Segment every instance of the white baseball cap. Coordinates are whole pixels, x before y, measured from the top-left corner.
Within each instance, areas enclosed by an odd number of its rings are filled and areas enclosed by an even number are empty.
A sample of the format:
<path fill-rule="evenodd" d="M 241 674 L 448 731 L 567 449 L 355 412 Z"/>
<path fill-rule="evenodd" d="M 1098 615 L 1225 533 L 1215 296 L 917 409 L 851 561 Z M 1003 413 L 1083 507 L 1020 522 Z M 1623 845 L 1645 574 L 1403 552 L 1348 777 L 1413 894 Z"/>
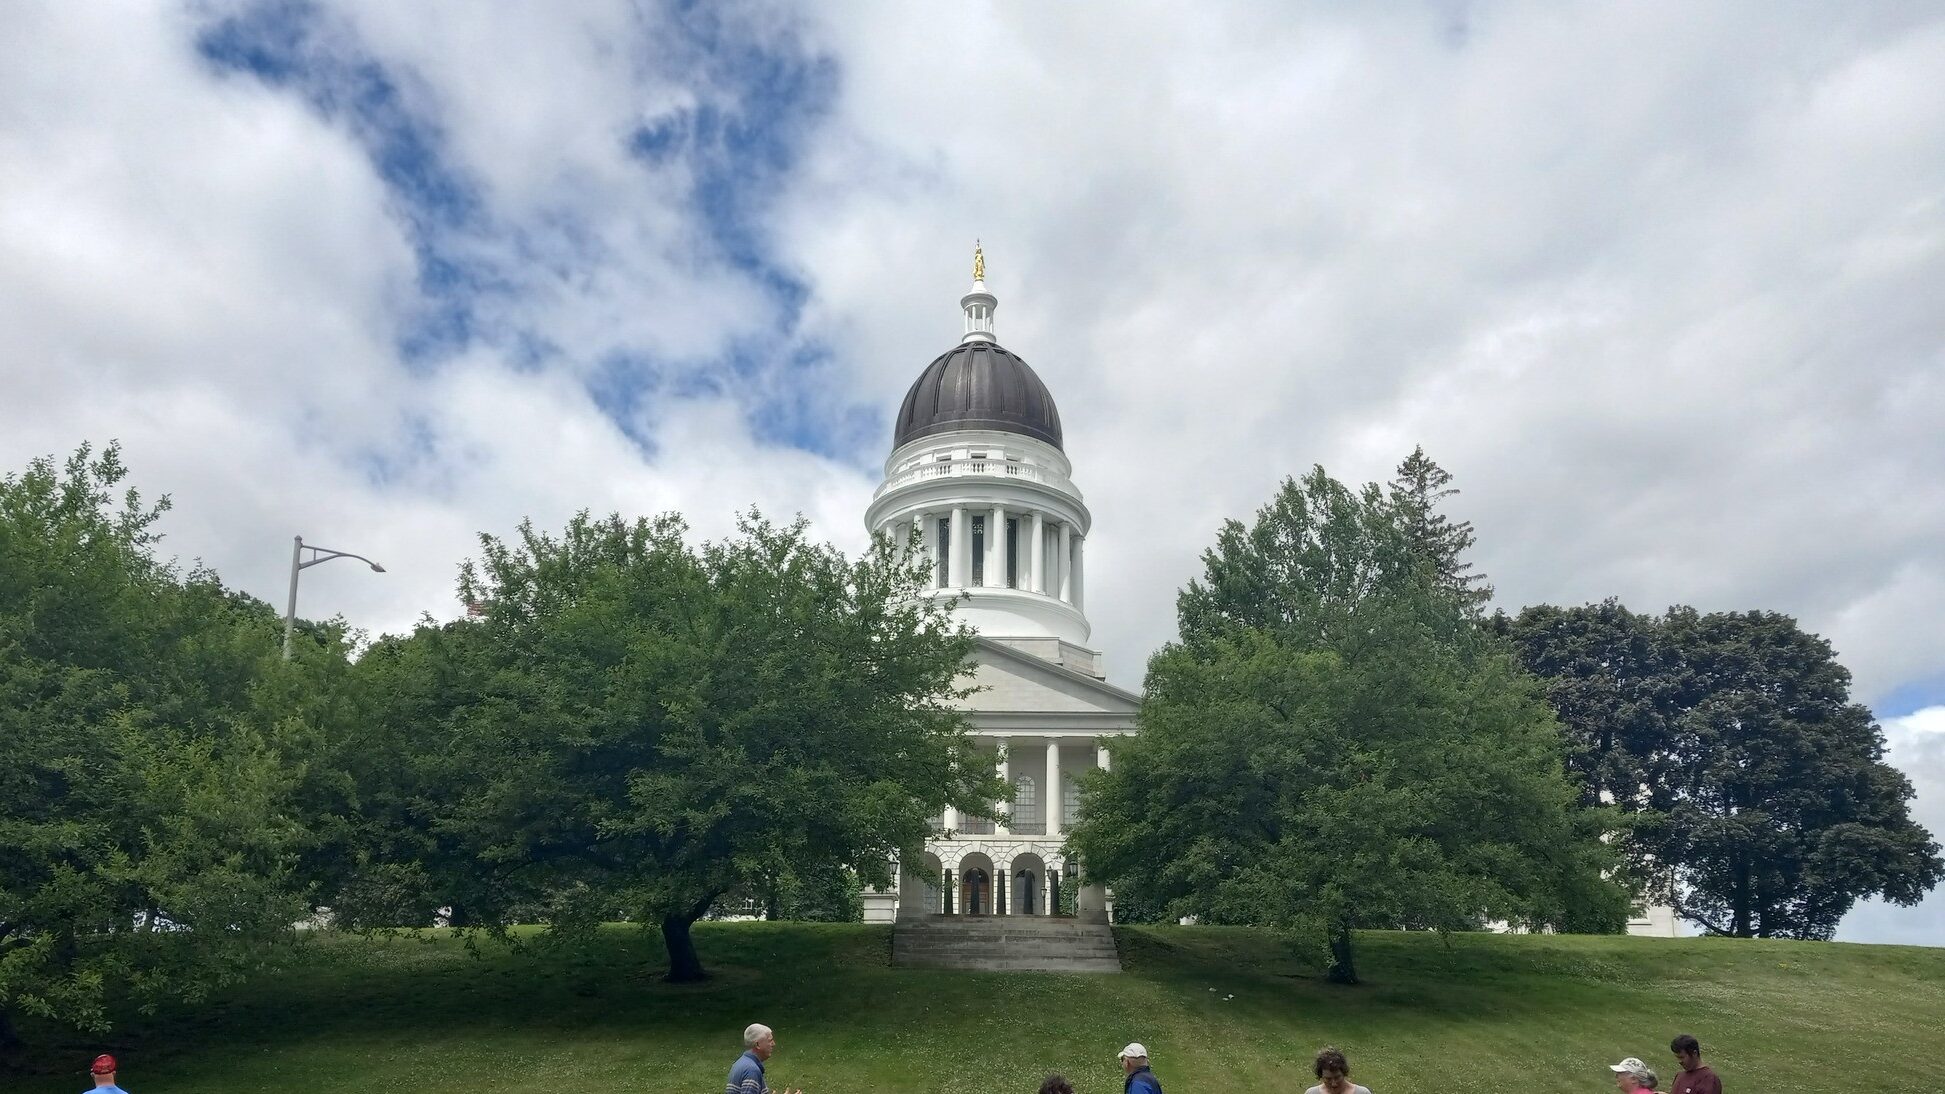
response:
<path fill-rule="evenodd" d="M 1148 1052 L 1141 1043 L 1130 1043 L 1120 1051 L 1119 1058 L 1148 1058 Z"/>
<path fill-rule="evenodd" d="M 1616 1064 L 1609 1065 L 1611 1071 L 1618 1073 L 1625 1073 L 1636 1074 L 1646 1072 L 1650 1070 L 1640 1058 L 1628 1057 Z"/>

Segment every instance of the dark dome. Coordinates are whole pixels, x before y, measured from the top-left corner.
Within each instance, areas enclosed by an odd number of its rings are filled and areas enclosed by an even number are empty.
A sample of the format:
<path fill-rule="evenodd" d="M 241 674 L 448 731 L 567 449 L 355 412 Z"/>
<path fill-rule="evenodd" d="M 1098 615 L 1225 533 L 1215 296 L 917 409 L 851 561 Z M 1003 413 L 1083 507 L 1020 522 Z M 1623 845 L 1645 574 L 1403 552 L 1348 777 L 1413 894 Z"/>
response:
<path fill-rule="evenodd" d="M 959 344 L 930 363 L 909 390 L 900 409 L 895 428 L 894 449 L 919 438 L 955 430 L 986 429 L 1021 434 L 1062 448 L 1062 431 L 1058 412 L 1047 388 L 1025 361 L 995 343 L 976 341 Z"/>

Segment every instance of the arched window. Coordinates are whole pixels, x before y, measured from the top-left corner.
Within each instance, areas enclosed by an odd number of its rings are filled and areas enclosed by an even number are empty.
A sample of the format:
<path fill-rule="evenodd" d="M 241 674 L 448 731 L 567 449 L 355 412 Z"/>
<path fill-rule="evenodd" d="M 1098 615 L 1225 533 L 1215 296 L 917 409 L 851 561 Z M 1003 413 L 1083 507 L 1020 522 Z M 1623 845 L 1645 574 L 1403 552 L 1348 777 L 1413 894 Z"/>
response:
<path fill-rule="evenodd" d="M 1041 823 L 1041 817 L 1035 782 L 1030 775 L 1020 775 L 1015 780 L 1015 789 L 1011 828 L 1016 832 L 1029 833 L 1038 831 Z"/>

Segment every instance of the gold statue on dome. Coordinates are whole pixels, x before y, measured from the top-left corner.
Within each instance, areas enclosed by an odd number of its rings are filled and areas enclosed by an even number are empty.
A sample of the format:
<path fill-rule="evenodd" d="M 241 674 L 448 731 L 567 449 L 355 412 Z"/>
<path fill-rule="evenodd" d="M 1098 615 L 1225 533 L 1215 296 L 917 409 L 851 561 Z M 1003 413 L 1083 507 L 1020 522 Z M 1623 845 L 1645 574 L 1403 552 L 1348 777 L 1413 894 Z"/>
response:
<path fill-rule="evenodd" d="M 973 280 L 978 281 L 983 281 L 985 272 L 985 260 L 983 254 L 983 248 L 978 240 L 976 240 L 975 252 L 973 266 Z"/>

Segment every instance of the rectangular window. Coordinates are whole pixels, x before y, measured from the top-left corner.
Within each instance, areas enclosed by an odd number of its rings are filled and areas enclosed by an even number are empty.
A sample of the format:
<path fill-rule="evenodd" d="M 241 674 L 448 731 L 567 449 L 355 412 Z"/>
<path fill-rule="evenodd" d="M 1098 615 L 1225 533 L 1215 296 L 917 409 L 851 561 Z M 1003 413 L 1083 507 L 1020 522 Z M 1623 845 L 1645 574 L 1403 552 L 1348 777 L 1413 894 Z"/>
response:
<path fill-rule="evenodd" d="M 984 586 L 985 568 L 986 518 L 982 516 L 971 516 L 970 521 L 971 573 L 971 586 Z"/>
<path fill-rule="evenodd" d="M 939 588 L 950 588 L 951 526 L 951 517 L 938 518 L 936 539 L 937 549 L 936 583 Z"/>
<path fill-rule="evenodd" d="M 1005 550 L 1006 554 L 1005 569 L 1005 585 L 1009 588 L 1017 588 L 1019 555 L 1017 548 L 1019 537 L 1019 521 L 1015 518 L 1008 518 L 1005 523 Z"/>

